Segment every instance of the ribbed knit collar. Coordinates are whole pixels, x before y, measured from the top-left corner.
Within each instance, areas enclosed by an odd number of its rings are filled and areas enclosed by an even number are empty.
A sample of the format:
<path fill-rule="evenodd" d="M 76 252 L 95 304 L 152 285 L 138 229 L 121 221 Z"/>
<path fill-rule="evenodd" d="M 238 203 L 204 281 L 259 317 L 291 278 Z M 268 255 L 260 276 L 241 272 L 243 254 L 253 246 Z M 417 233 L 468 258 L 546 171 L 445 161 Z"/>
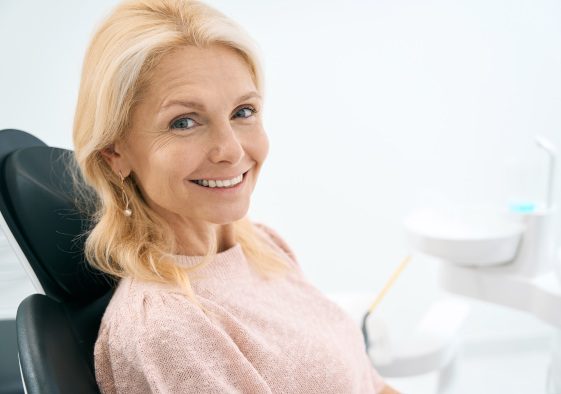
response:
<path fill-rule="evenodd" d="M 211 261 L 205 266 L 193 272 L 194 278 L 198 280 L 203 279 L 230 279 L 234 277 L 241 277 L 250 275 L 250 269 L 242 248 L 240 244 L 236 243 L 235 245 L 221 252 L 217 253 Z M 186 267 L 193 267 L 204 259 L 204 256 L 176 255 L 178 265 Z"/>

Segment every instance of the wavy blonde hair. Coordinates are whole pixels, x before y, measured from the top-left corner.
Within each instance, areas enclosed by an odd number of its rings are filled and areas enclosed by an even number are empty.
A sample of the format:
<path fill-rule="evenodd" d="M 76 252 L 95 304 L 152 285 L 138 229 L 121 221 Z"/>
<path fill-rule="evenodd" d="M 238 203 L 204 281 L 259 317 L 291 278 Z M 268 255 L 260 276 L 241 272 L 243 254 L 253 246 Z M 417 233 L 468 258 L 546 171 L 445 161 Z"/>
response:
<path fill-rule="evenodd" d="M 257 90 L 264 97 L 263 77 L 255 43 L 239 25 L 215 9 L 197 0 L 138 0 L 123 2 L 103 21 L 94 35 L 85 56 L 74 123 L 73 137 L 75 160 L 79 174 L 95 192 L 97 205 L 93 218 L 95 225 L 88 235 L 85 245 L 85 257 L 96 268 L 116 278 L 130 277 L 178 285 L 197 306 L 208 313 L 196 298 L 189 279 L 191 272 L 209 263 L 218 250 L 216 236 L 209 232 L 210 245 L 207 253 L 201 263 L 189 269 L 175 264 L 173 252 L 177 248 L 172 228 L 153 210 L 146 203 L 134 182 L 125 182 L 124 187 L 134 214 L 129 217 L 124 216 L 120 180 L 103 158 L 100 152 L 125 136 L 128 130 L 132 110 L 150 81 L 151 72 L 164 55 L 182 46 L 191 45 L 204 48 L 212 44 L 225 45 L 237 51 L 247 63 Z M 251 221 L 246 217 L 234 223 L 236 241 L 240 244 L 251 265 L 267 279 L 288 271 L 290 266 L 285 258 L 271 246 Z"/>

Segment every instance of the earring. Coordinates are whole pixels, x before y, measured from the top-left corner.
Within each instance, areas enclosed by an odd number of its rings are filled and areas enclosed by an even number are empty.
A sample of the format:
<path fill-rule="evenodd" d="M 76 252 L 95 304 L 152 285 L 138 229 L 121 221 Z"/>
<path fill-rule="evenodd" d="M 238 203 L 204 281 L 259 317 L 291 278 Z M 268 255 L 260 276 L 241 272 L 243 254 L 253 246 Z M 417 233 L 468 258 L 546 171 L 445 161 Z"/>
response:
<path fill-rule="evenodd" d="M 124 189 L 124 181 L 125 179 L 122 174 L 120 170 L 119 169 L 119 174 L 121 182 L 121 190 L 123 202 L 125 203 L 125 209 L 123 210 L 123 214 L 128 217 L 132 215 L 132 211 L 129 207 L 129 200 Z"/>

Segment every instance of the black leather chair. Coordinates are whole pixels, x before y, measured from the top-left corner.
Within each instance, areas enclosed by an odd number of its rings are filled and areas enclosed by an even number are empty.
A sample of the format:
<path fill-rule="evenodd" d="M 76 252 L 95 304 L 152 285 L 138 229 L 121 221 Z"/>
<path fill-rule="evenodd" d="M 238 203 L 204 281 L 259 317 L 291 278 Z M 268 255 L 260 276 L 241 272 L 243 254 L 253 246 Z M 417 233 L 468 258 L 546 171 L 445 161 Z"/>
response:
<path fill-rule="evenodd" d="M 66 393 L 79 394 L 99 393 L 94 374 L 93 349 L 102 316 L 116 285 L 110 278 L 88 266 L 83 254 L 84 235 L 90 226 L 89 217 L 93 205 L 77 206 L 72 180 L 67 164 L 73 155 L 71 151 L 47 146 L 43 142 L 27 133 L 17 130 L 1 130 L 0 135 L 0 211 L 3 217 L 0 221 L 17 255 L 26 268 L 40 294 L 34 294 L 24 299 L 18 307 L 16 321 L 19 362 L 24 386 L 27 393 Z"/>

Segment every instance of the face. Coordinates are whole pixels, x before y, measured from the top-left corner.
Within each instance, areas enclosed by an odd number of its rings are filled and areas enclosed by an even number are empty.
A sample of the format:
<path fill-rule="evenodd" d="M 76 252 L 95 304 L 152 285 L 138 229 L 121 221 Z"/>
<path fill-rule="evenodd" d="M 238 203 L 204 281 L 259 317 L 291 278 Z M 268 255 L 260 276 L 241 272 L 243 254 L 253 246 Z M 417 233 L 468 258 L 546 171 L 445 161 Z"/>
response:
<path fill-rule="evenodd" d="M 184 47 L 164 56 L 154 71 L 141 100 L 133 109 L 130 132 L 125 139 L 114 144 L 111 154 L 106 155 L 115 171 L 131 175 L 139 186 L 147 203 L 175 228 L 201 228 L 209 224 L 229 224 L 246 216 L 259 172 L 268 152 L 268 141 L 262 125 L 261 114 L 262 102 L 251 76 L 249 67 L 238 53 L 224 46 L 215 45 L 208 48 Z"/>

